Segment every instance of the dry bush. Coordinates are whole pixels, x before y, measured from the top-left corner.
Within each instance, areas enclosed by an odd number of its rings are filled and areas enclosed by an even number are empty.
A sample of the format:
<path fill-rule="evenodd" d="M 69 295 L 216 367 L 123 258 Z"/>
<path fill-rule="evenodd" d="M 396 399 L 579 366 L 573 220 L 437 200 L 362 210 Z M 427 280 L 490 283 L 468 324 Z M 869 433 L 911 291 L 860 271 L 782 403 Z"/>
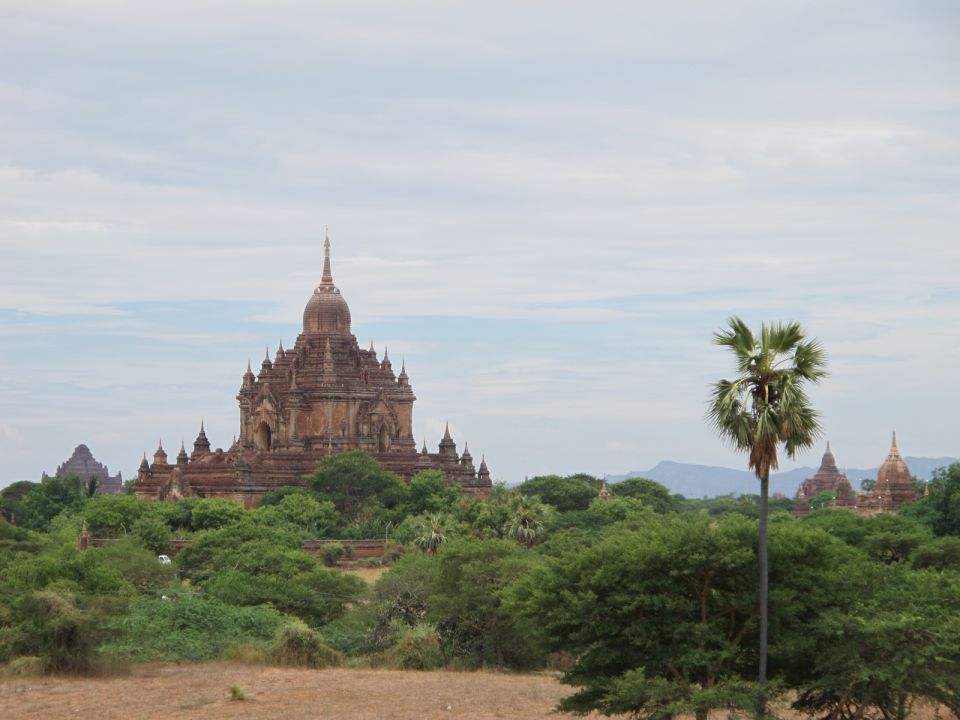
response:
<path fill-rule="evenodd" d="M 297 623 L 289 625 L 282 629 L 271 649 L 271 655 L 274 661 L 281 665 L 315 668 L 323 668 L 339 666 L 343 663 L 343 655 L 325 644 L 319 634 L 305 625 Z"/>
<path fill-rule="evenodd" d="M 271 658 L 269 653 L 261 647 L 250 644 L 233 644 L 225 649 L 220 656 L 222 660 L 239 663 L 247 665 L 266 665 L 270 663 Z"/>
<path fill-rule="evenodd" d="M 43 662 L 39 657 L 33 656 L 23 656 L 14 659 L 3 668 L 0 676 L 7 678 L 15 678 L 36 677 L 44 674 Z"/>
<path fill-rule="evenodd" d="M 436 626 L 426 623 L 422 623 L 412 627 L 405 627 L 396 634 L 396 640 L 394 646 L 388 651 L 388 655 L 394 667 L 399 669 L 422 670 L 436 669 L 442 666 L 443 660 L 440 649 Z"/>

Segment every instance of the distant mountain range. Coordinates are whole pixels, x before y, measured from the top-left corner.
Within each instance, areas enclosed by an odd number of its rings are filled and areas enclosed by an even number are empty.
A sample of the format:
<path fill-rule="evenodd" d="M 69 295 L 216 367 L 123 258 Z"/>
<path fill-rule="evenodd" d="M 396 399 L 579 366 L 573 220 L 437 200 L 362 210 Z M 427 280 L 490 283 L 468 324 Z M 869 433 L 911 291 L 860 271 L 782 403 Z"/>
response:
<path fill-rule="evenodd" d="M 629 472 L 625 474 L 606 476 L 607 481 L 613 483 L 634 477 L 643 477 L 652 479 L 668 487 L 671 491 L 691 498 L 712 497 L 729 494 L 755 494 L 759 492 L 759 484 L 753 472 L 716 466 L 690 464 L 671 461 L 662 461 L 649 470 Z M 800 482 L 814 475 L 818 468 L 804 467 L 771 475 L 770 494 L 781 493 L 789 497 L 794 497 Z M 957 458 L 946 457 L 934 458 L 904 457 L 912 474 L 921 480 L 929 480 L 934 469 L 958 462 Z M 849 479 L 855 490 L 859 489 L 860 481 L 867 478 L 876 479 L 878 467 L 868 469 L 840 468 Z"/>

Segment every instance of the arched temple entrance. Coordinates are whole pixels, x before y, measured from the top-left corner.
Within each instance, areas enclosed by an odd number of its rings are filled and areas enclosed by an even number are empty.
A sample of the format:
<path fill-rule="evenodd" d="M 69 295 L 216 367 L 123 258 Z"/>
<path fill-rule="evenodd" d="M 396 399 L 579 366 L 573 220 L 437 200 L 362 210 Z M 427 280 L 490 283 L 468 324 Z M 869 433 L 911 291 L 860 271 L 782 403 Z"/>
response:
<path fill-rule="evenodd" d="M 258 450 L 267 451 L 271 449 L 271 431 L 269 425 L 265 422 L 261 422 L 255 434 L 255 443 Z"/>

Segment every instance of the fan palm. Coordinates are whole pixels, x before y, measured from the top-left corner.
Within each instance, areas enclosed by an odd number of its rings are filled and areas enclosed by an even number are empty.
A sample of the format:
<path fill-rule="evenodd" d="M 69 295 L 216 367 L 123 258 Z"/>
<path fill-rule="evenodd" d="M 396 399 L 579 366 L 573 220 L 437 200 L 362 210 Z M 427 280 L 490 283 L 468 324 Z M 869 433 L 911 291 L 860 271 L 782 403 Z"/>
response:
<path fill-rule="evenodd" d="M 516 503 L 513 514 L 506 524 L 506 536 L 528 547 L 537 543 L 543 535 L 545 530 L 544 510 L 542 505 L 535 500 L 525 496 L 519 496 Z"/>
<path fill-rule="evenodd" d="M 731 349 L 735 357 L 737 376 L 731 380 L 721 380 L 714 384 L 707 417 L 721 438 L 737 450 L 749 453 L 749 465 L 760 481 L 760 503 L 758 557 L 760 575 L 759 590 L 759 687 L 757 716 L 764 717 L 767 655 L 768 575 L 767 544 L 768 493 L 770 472 L 778 468 L 778 450 L 782 444 L 787 457 L 793 458 L 798 451 L 812 446 L 821 432 L 819 422 L 805 389 L 807 383 L 817 384 L 827 375 L 825 351 L 816 340 L 806 340 L 802 327 L 796 322 L 763 324 L 758 338 L 739 317 L 731 317 L 727 328 L 714 334 L 714 344 Z"/>
<path fill-rule="evenodd" d="M 441 545 L 447 541 L 447 533 L 445 519 L 442 515 L 434 514 L 424 518 L 421 528 L 421 534 L 414 539 L 415 544 L 422 550 L 429 554 L 435 554 Z"/>

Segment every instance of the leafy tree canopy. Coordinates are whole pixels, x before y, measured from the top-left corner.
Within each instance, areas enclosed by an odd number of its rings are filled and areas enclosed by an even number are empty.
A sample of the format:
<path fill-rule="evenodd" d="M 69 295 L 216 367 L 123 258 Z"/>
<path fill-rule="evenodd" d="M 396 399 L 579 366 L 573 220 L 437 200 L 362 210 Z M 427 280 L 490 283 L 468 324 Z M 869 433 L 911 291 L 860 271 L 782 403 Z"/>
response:
<path fill-rule="evenodd" d="M 954 463 L 947 467 L 934 470 L 932 477 L 925 490 L 927 494 L 901 511 L 902 515 L 914 517 L 930 527 L 937 536 L 960 536 L 960 463 Z"/>
<path fill-rule="evenodd" d="M 663 518 L 637 531 L 621 533 L 581 550 L 554 559 L 519 581 L 513 591 L 514 604 L 543 627 L 548 649 L 573 653 L 578 661 L 563 680 L 582 689 L 562 702 L 561 708 L 578 712 L 632 713 L 640 717 L 666 717 L 689 711 L 702 718 L 712 706 L 744 710 L 752 705 L 754 685 L 748 680 L 757 654 L 751 642 L 757 633 L 756 556 L 756 523 L 733 515 L 718 522 L 696 517 Z M 775 592 L 772 596 L 774 636 L 796 638 L 801 627 L 834 599 L 825 584 L 826 571 L 852 552 L 825 534 L 794 525 L 774 526 L 770 542 Z M 791 658 L 806 651 L 801 643 L 784 641 L 774 647 L 779 669 L 803 664 Z M 820 589 L 811 595 L 807 590 L 810 585 Z"/>
<path fill-rule="evenodd" d="M 403 493 L 403 487 L 396 475 L 387 471 L 370 455 L 358 450 L 354 450 L 325 457 L 320 463 L 316 471 L 306 477 L 307 483 L 317 494 L 319 498 L 333 502 L 338 511 L 348 523 L 357 520 L 365 507 L 371 505 L 380 497 L 391 497 L 395 499 L 387 507 L 394 506 Z"/>
<path fill-rule="evenodd" d="M 580 474 L 563 477 L 555 475 L 538 476 L 527 479 L 519 488 L 521 494 L 525 496 L 534 496 L 544 503 L 552 506 L 559 512 L 581 511 L 587 509 L 592 501 L 596 498 L 600 487 L 600 481 L 592 476 Z"/>
<path fill-rule="evenodd" d="M 679 509 L 679 498 L 673 496 L 665 486 L 651 479 L 640 477 L 627 479 L 609 486 L 611 494 L 615 497 L 629 497 L 639 499 L 654 511 L 661 514 L 675 511 Z"/>

